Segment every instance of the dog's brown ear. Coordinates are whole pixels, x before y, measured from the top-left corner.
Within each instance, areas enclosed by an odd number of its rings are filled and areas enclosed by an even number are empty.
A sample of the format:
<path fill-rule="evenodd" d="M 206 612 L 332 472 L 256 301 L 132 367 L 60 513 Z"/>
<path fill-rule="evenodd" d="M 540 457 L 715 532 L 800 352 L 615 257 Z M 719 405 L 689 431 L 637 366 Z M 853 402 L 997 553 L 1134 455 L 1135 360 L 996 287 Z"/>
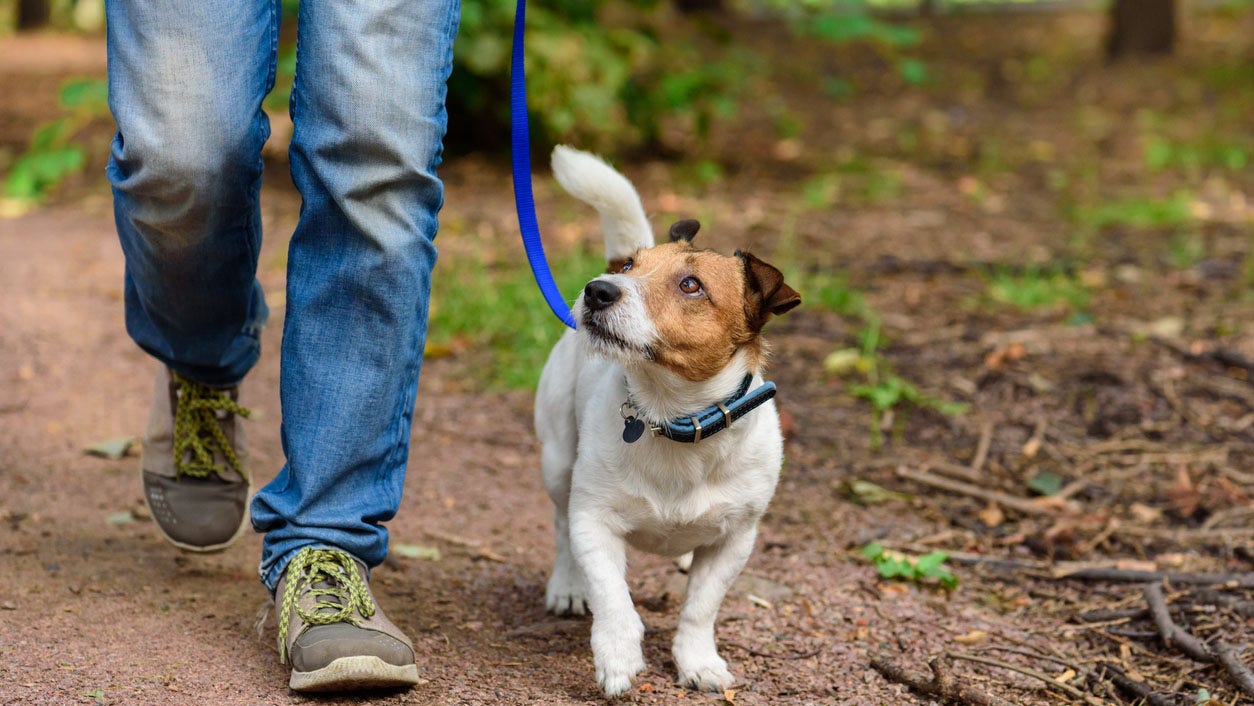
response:
<path fill-rule="evenodd" d="M 676 222 L 670 227 L 669 232 L 670 241 L 675 242 L 682 241 L 690 243 L 697 233 L 700 227 L 700 223 L 694 219 L 685 219 Z"/>
<path fill-rule="evenodd" d="M 778 269 L 747 252 L 736 251 L 736 255 L 743 260 L 746 284 L 746 309 L 750 325 L 756 330 L 760 330 L 772 315 L 781 315 L 801 304 L 801 297 L 797 292 L 784 282 L 784 276 Z"/>

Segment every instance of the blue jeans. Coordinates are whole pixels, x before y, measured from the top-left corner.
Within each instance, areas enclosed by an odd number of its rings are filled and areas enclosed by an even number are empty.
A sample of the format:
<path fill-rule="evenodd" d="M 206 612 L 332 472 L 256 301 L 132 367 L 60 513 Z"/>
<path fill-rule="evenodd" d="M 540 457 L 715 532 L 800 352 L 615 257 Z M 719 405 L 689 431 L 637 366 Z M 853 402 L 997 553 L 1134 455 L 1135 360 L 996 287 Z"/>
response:
<path fill-rule="evenodd" d="M 285 323 L 281 354 L 282 441 L 287 462 L 276 478 L 257 493 L 250 505 L 254 529 L 265 534 L 260 574 L 272 590 L 288 560 L 305 545 L 338 546 L 373 567 L 386 557 L 388 538 L 383 523 L 394 516 L 400 501 L 427 320 L 431 270 L 443 188 L 436 175 L 446 128 L 445 97 L 459 15 L 459 0 L 301 0 L 296 75 L 291 103 L 294 131 L 290 152 L 291 175 L 304 200 L 289 250 Z M 270 130 L 260 102 L 274 85 L 280 10 L 278 0 L 107 0 L 109 100 L 118 127 L 108 166 L 120 239 L 125 256 L 126 329 L 142 348 L 187 378 L 222 387 L 240 382 L 259 357 L 259 333 L 268 315 L 262 290 L 255 278 L 260 241 L 261 148 Z"/>

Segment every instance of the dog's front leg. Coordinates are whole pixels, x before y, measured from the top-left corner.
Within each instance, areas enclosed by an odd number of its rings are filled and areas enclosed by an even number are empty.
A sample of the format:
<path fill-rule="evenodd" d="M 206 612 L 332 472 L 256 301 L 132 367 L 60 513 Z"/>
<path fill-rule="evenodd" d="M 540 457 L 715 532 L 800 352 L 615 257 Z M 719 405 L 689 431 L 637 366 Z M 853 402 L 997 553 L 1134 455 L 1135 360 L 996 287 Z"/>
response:
<path fill-rule="evenodd" d="M 593 614 L 591 640 L 597 679 L 607 696 L 614 697 L 630 689 L 631 678 L 645 668 L 641 644 L 644 632 L 643 623 L 635 610 L 625 578 L 626 568 L 626 546 L 623 536 L 615 532 L 593 511 L 572 511 L 570 517 L 570 540 L 574 555 L 586 579 L 589 606 Z"/>
<path fill-rule="evenodd" d="M 732 686 L 735 680 L 717 650 L 714 631 L 717 614 L 726 593 L 745 565 L 752 551 L 756 534 L 756 526 L 726 537 L 720 544 L 697 548 L 694 552 L 689 577 L 687 595 L 681 613 L 672 651 L 678 671 L 679 682 L 685 686 L 706 691 L 721 691 Z"/>

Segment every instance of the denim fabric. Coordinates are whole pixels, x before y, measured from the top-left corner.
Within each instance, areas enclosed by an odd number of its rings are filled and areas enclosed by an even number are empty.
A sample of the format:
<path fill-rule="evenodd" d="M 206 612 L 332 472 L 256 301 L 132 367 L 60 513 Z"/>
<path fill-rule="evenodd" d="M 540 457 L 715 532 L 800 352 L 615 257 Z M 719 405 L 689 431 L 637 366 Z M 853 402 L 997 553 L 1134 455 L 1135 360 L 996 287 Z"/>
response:
<path fill-rule="evenodd" d="M 388 537 L 382 523 L 393 517 L 400 502 L 426 325 L 442 186 L 436 175 L 446 126 L 445 97 L 460 9 L 459 0 L 301 0 L 296 79 L 290 105 L 295 127 L 290 151 L 292 176 L 304 201 L 290 247 L 281 366 L 282 440 L 287 462 L 276 478 L 258 492 L 250 505 L 254 529 L 265 534 L 260 578 L 272 590 L 289 558 L 308 545 L 340 547 L 373 568 L 386 556 Z M 255 276 L 260 238 L 260 148 L 270 131 L 260 102 L 273 85 L 279 14 L 277 0 L 107 0 L 110 102 L 118 127 L 107 172 L 114 189 L 115 217 L 126 260 L 126 318 L 128 331 L 141 347 L 185 376 L 212 385 L 231 385 L 244 377 L 259 355 L 258 333 L 268 314 Z"/>

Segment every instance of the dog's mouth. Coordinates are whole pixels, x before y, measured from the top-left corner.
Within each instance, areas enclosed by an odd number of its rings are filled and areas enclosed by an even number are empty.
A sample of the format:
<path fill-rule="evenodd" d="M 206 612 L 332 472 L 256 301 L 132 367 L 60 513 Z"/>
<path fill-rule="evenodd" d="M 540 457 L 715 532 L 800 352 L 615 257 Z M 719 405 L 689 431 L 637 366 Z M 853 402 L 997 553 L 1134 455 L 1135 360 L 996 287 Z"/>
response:
<path fill-rule="evenodd" d="M 599 321 L 591 313 L 584 316 L 581 322 L 580 329 L 601 346 L 613 350 L 638 354 L 649 360 L 655 359 L 654 353 L 651 347 L 633 343 L 623 338 Z"/>

